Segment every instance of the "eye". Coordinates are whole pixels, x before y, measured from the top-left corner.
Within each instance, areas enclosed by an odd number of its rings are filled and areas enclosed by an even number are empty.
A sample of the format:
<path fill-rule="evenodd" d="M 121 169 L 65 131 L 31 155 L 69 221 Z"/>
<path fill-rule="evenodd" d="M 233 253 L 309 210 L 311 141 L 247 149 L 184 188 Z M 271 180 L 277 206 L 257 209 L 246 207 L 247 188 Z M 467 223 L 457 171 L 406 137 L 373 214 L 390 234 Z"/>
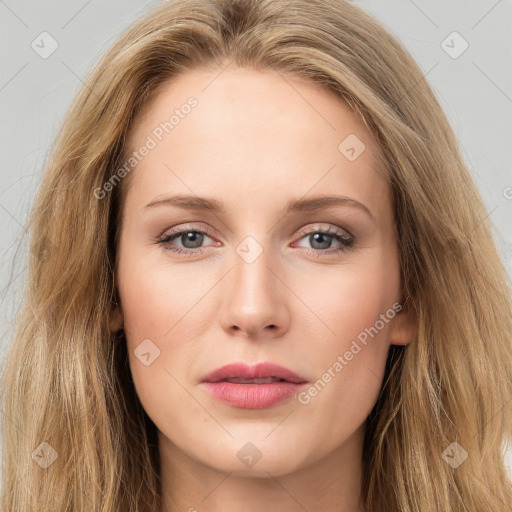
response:
<path fill-rule="evenodd" d="M 206 231 L 185 227 L 165 234 L 161 237 L 157 239 L 157 242 L 171 252 L 188 254 L 193 255 L 201 254 L 203 249 L 202 245 L 206 238 L 211 238 Z M 183 244 L 181 245 L 176 245 L 176 242 Z"/>
<path fill-rule="evenodd" d="M 311 247 L 297 246 L 304 249 L 307 253 L 317 257 L 337 254 L 347 250 L 353 245 L 355 239 L 345 231 L 333 226 L 325 228 L 315 226 L 315 228 L 308 231 L 303 231 L 300 240 L 306 239 Z M 204 251 L 204 244 L 208 239 L 213 240 L 212 236 L 205 230 L 185 226 L 167 233 L 156 239 L 156 242 L 166 248 L 165 249 L 177 254 L 192 255 L 202 254 Z M 333 243 L 339 246 L 332 248 Z M 217 246 L 219 244 L 214 241 Z"/>
<path fill-rule="evenodd" d="M 318 257 L 318 256 L 335 254 L 345 251 L 351 247 L 354 242 L 354 238 L 346 232 L 336 227 L 331 226 L 327 228 L 316 227 L 304 233 L 301 240 L 305 239 L 310 244 L 311 248 L 305 247 L 308 253 Z M 332 247 L 333 243 L 338 243 L 338 247 Z"/>

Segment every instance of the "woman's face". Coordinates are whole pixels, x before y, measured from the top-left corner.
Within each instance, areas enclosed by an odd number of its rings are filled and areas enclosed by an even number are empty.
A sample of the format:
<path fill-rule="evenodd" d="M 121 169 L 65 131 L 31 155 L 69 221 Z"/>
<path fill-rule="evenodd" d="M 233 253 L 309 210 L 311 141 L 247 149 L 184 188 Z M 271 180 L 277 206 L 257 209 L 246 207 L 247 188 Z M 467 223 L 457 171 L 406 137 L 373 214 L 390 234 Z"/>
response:
<path fill-rule="evenodd" d="M 405 311 L 400 311 L 401 285 L 390 188 L 376 161 L 377 150 L 363 122 L 340 100 L 313 83 L 271 71 L 256 71 L 230 66 L 223 71 L 202 69 L 187 73 L 169 83 L 135 124 L 129 147 L 138 154 L 126 165 L 131 174 L 124 205 L 116 278 L 122 306 L 112 321 L 124 323 L 132 375 L 141 403 L 159 431 L 160 448 L 167 453 L 188 457 L 215 469 L 255 475 L 284 474 L 307 466 L 335 452 L 342 453 L 356 439 L 360 441 L 365 422 L 380 392 L 389 344 L 406 344 L 412 337 L 412 324 Z M 233 363 L 248 365 L 245 374 L 238 368 L 208 377 L 214 370 Z M 252 366 L 270 362 L 295 374 L 263 365 L 257 371 Z"/>

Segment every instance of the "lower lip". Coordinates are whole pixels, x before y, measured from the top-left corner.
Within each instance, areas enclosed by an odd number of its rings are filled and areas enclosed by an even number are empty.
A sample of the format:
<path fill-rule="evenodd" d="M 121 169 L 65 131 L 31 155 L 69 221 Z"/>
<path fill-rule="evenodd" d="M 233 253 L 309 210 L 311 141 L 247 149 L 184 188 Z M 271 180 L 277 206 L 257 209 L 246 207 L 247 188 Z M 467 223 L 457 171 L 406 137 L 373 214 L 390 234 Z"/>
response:
<path fill-rule="evenodd" d="M 207 391 L 214 397 L 227 404 L 234 407 L 246 409 L 264 409 L 272 406 L 297 394 L 306 383 L 297 384 L 285 381 L 274 382 L 261 384 L 240 384 L 223 381 L 214 383 L 210 382 L 204 383 Z"/>

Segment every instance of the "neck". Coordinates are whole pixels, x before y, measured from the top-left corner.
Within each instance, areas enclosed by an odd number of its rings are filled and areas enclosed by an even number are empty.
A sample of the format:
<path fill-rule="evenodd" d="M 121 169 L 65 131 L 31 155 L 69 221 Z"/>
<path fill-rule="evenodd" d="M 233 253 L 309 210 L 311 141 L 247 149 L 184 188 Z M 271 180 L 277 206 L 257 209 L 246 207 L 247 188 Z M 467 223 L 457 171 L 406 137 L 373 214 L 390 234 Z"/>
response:
<path fill-rule="evenodd" d="M 236 470 L 228 472 L 221 471 L 190 457 L 159 432 L 159 444 L 161 467 L 162 497 L 162 512 L 205 512 L 260 512 L 264 510 L 278 510 L 282 512 L 299 512 L 319 510 L 326 512 L 361 512 L 363 508 L 360 499 L 364 429 L 364 424 L 351 438 L 324 457 L 289 473 L 277 475 L 265 471 L 265 476 L 256 477 L 239 475 Z"/>

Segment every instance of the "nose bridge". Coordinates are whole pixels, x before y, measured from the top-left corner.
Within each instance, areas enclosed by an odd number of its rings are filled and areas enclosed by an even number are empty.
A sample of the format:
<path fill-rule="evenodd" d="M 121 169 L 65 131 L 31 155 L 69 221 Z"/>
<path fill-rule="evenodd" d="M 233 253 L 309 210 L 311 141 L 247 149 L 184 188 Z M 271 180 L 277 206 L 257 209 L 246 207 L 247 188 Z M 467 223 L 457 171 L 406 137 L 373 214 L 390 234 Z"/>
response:
<path fill-rule="evenodd" d="M 266 301 L 271 299 L 272 292 L 275 291 L 275 275 L 268 269 L 272 264 L 271 249 L 262 245 L 252 237 L 247 237 L 236 247 L 236 254 L 234 260 L 234 271 L 233 276 L 234 286 L 233 290 L 235 295 L 246 303 L 246 307 L 251 303 L 255 306 L 259 303 L 260 308 Z"/>
<path fill-rule="evenodd" d="M 237 328 L 245 331 L 249 334 L 254 334 L 268 326 L 283 328 L 286 315 L 282 315 L 287 308 L 283 302 L 282 290 L 275 275 L 276 260 L 272 256 L 272 250 L 260 243 L 254 237 L 246 237 L 236 248 L 233 257 L 233 270 L 230 281 L 229 289 L 224 298 L 224 306 L 223 319 L 224 327 L 230 329 Z"/>

